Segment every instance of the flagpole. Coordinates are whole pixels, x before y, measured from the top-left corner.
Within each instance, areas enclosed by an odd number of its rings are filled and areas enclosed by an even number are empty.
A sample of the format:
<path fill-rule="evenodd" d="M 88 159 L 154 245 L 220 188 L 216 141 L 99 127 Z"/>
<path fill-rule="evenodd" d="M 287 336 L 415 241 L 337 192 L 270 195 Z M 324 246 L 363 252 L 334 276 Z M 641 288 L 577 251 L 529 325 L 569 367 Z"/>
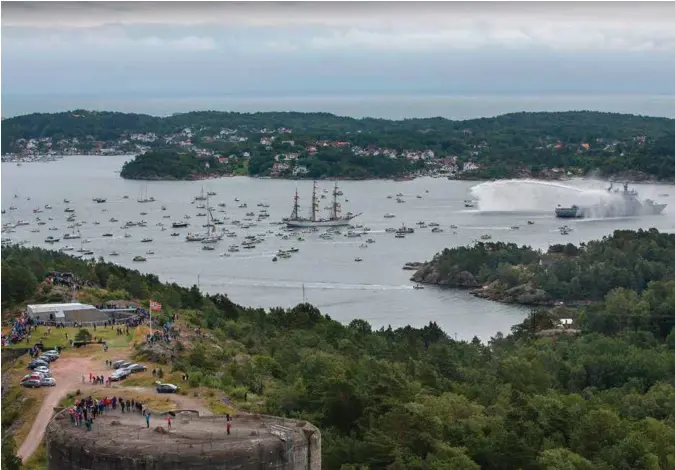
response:
<path fill-rule="evenodd" d="M 150 320 L 150 335 L 152 336 L 153 331 L 152 330 L 152 301 L 151 301 L 149 310 Z"/>

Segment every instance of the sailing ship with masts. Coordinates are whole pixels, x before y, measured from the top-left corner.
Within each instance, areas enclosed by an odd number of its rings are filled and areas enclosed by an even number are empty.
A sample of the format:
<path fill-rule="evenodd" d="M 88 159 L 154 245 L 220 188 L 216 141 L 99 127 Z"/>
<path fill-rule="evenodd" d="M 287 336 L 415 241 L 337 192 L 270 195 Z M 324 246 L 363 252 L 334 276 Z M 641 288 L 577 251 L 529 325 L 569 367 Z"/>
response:
<path fill-rule="evenodd" d="M 191 242 L 201 242 L 205 244 L 212 243 L 216 243 L 221 240 L 225 235 L 221 233 L 217 233 L 216 229 L 216 225 L 211 211 L 211 208 L 208 203 L 208 197 L 207 200 L 206 208 L 207 214 L 207 222 L 206 226 L 207 228 L 206 233 L 188 233 L 186 237 L 186 241 Z"/>
<path fill-rule="evenodd" d="M 141 187 L 137 201 L 140 203 L 146 203 L 153 202 L 155 201 L 154 197 L 148 197 L 148 186 L 146 183 L 145 187 L 145 191 L 143 191 L 143 187 L 141 185 Z"/>
<path fill-rule="evenodd" d="M 318 218 L 319 200 L 317 196 L 317 185 L 316 180 L 313 185 L 312 200 L 310 211 L 310 216 L 307 218 L 299 216 L 299 197 L 296 189 L 294 199 L 294 203 L 293 210 L 290 217 L 281 220 L 290 228 L 330 227 L 345 226 L 349 225 L 351 220 L 362 214 L 354 214 L 349 212 L 341 216 L 341 205 L 337 199 L 340 193 L 336 182 L 332 193 L 333 199 L 330 208 L 330 212 L 328 218 Z"/>

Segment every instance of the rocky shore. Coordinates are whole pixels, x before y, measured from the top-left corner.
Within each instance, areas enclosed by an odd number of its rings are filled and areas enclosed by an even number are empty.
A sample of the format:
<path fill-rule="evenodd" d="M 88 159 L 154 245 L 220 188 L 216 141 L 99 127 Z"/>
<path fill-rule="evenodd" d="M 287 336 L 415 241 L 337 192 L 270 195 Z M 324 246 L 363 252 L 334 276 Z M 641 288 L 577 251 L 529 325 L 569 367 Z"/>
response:
<path fill-rule="evenodd" d="M 416 283 L 456 288 L 469 289 L 471 294 L 483 299 L 506 303 L 536 306 L 549 306 L 554 305 L 554 301 L 546 291 L 535 287 L 530 284 L 525 284 L 510 288 L 506 288 L 499 280 L 483 286 L 478 282 L 473 274 L 467 271 L 463 271 L 451 276 L 443 275 L 432 261 L 426 263 L 405 263 L 404 270 L 415 270 L 410 280 Z"/>

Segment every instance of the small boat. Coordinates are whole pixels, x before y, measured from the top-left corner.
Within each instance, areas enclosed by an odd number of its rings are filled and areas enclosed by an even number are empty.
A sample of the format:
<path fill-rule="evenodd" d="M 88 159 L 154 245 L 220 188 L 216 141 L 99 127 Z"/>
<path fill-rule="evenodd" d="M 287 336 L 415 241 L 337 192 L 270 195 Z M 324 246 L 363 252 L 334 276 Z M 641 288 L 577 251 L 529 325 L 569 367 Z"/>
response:
<path fill-rule="evenodd" d="M 59 242 L 59 240 L 61 239 L 50 236 L 46 238 L 45 241 L 47 243 L 53 244 L 54 243 Z"/>
<path fill-rule="evenodd" d="M 449 226 L 451 227 L 449 228 L 453 229 L 457 229 L 459 227 L 453 224 Z"/>
<path fill-rule="evenodd" d="M 105 203 L 106 201 L 106 199 L 104 198 L 94 198 L 93 201 L 97 203 Z"/>
<path fill-rule="evenodd" d="M 358 257 L 354 259 L 355 262 L 359 262 L 363 261 L 363 258 Z"/>
<path fill-rule="evenodd" d="M 162 205 L 161 208 L 162 211 L 166 211 L 166 206 Z"/>
<path fill-rule="evenodd" d="M 66 199 L 63 199 L 63 203 L 68 204 L 70 203 L 70 200 Z"/>
<path fill-rule="evenodd" d="M 529 225 L 534 225 L 534 221 L 528 220 L 527 223 Z"/>
<path fill-rule="evenodd" d="M 276 256 L 272 258 L 273 263 L 274 262 L 277 262 L 278 260 L 278 259 Z"/>
<path fill-rule="evenodd" d="M 118 222 L 118 219 L 117 219 L 113 217 L 113 218 L 110 219 L 109 222 L 114 223 Z"/>
<path fill-rule="evenodd" d="M 43 207 L 46 209 L 52 209 L 52 206 L 49 204 L 47 204 Z"/>
<path fill-rule="evenodd" d="M 146 258 L 142 256 L 135 256 L 133 259 L 134 262 L 141 262 L 146 261 Z"/>
<path fill-rule="evenodd" d="M 111 233 L 105 233 L 101 236 L 104 237 L 111 237 L 114 235 Z"/>
<path fill-rule="evenodd" d="M 124 236 L 125 238 L 129 238 L 132 236 L 128 233 L 125 233 Z"/>
<path fill-rule="evenodd" d="M 394 218 L 396 217 L 395 214 L 391 213 L 387 213 L 384 216 L 384 218 L 390 219 L 388 218 Z"/>
<path fill-rule="evenodd" d="M 395 238 L 405 238 L 405 234 L 403 233 L 396 233 Z"/>
<path fill-rule="evenodd" d="M 71 208 L 67 208 L 63 211 L 67 213 L 71 213 L 75 212 L 75 210 Z"/>
<path fill-rule="evenodd" d="M 173 237 L 175 237 L 180 235 L 181 234 L 175 232 L 170 235 Z"/>
<path fill-rule="evenodd" d="M 153 241 L 153 239 L 149 238 L 144 238 L 140 241 L 143 243 L 148 243 Z"/>
<path fill-rule="evenodd" d="M 442 229 L 438 227 L 433 227 L 431 231 L 433 233 L 439 233 L 443 232 L 443 229 Z"/>
<path fill-rule="evenodd" d="M 420 290 L 425 288 L 424 287 L 418 284 L 416 285 L 415 285 L 412 287 L 416 290 Z"/>
<path fill-rule="evenodd" d="M 517 230 L 521 227 L 517 226 L 513 225 L 515 226 L 511 226 L 510 229 L 513 230 Z"/>
<path fill-rule="evenodd" d="M 143 216 L 147 215 L 147 212 L 141 212 L 140 215 Z"/>
<path fill-rule="evenodd" d="M 156 253 L 152 250 L 149 250 L 145 252 L 147 253 L 145 254 L 149 255 L 153 255 Z"/>
<path fill-rule="evenodd" d="M 213 246 L 209 245 L 203 245 L 202 248 L 202 250 L 209 251 L 213 251 L 215 248 Z"/>
<path fill-rule="evenodd" d="M 109 256 L 117 256 L 120 254 L 116 251 L 113 251 L 109 253 Z"/>
<path fill-rule="evenodd" d="M 487 234 L 483 234 L 485 235 L 481 235 L 480 239 L 483 240 L 490 240 L 492 239 L 491 235 Z"/>
<path fill-rule="evenodd" d="M 218 193 L 212 191 L 208 191 L 207 194 L 209 196 L 214 196 Z"/>

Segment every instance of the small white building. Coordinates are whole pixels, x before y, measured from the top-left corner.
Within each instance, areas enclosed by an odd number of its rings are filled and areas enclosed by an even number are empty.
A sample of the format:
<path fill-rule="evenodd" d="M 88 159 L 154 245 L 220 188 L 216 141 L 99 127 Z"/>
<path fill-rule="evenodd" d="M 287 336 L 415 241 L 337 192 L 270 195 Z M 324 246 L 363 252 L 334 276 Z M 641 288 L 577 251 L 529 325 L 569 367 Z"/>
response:
<path fill-rule="evenodd" d="M 107 314 L 99 310 L 95 306 L 79 303 L 56 303 L 52 304 L 39 304 L 27 305 L 27 314 L 33 319 L 45 322 L 51 321 L 68 323 L 75 322 L 94 322 L 105 321 L 109 318 Z"/>

